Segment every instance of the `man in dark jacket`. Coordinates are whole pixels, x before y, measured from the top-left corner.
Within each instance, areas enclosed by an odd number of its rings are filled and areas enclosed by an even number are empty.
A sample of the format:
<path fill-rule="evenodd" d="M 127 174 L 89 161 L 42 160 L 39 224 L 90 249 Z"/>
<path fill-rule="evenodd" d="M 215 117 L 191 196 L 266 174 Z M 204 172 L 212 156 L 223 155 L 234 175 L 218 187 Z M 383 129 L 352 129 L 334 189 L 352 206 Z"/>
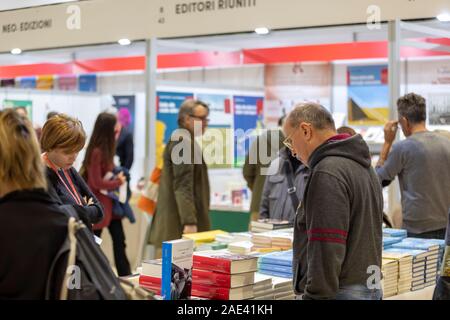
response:
<path fill-rule="evenodd" d="M 306 186 L 303 201 L 298 210 L 294 226 L 294 241 L 293 245 L 294 257 L 293 266 L 295 291 L 302 299 L 382 299 L 381 286 L 382 214 L 383 206 L 382 191 L 376 174 L 372 167 L 368 147 L 360 135 L 351 137 L 347 134 L 337 135 L 332 115 L 322 106 L 314 103 L 305 103 L 297 106 L 289 115 L 283 128 L 286 136 L 285 144 L 310 170 L 310 177 Z"/>
<path fill-rule="evenodd" d="M 292 154 L 290 150 L 285 147 L 280 150 L 279 155 L 271 164 L 268 170 L 262 197 L 259 217 L 262 219 L 266 218 L 293 222 L 295 218 L 297 208 L 303 197 L 303 192 L 307 179 L 308 168 L 304 165 L 296 158 Z"/>

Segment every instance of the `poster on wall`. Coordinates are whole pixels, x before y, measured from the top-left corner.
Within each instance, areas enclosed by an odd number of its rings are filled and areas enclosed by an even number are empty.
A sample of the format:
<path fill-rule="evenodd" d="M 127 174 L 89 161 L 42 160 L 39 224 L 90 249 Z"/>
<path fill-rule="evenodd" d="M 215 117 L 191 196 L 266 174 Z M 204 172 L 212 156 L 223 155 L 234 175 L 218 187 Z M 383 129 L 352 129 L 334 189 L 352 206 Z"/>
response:
<path fill-rule="evenodd" d="M 232 141 L 233 134 L 232 130 L 233 120 L 233 116 L 231 110 L 231 95 L 222 94 L 198 93 L 196 95 L 196 99 L 203 101 L 209 106 L 209 120 L 208 128 L 202 138 L 202 144 L 203 150 L 208 150 L 204 154 L 204 159 L 210 169 L 218 169 L 231 168 L 233 164 L 233 145 L 228 141 Z"/>
<path fill-rule="evenodd" d="M 258 130 L 262 128 L 263 114 L 263 103 L 264 99 L 263 97 L 241 96 L 234 96 L 233 100 L 234 118 L 234 128 L 235 132 L 234 143 L 234 163 L 235 167 L 242 167 L 251 144 L 258 134 Z"/>
<path fill-rule="evenodd" d="M 21 108 L 26 110 L 27 115 L 29 119 L 33 119 L 32 116 L 32 108 L 33 102 L 30 100 L 11 100 L 5 99 L 3 102 L 2 107 L 3 109 L 8 108 Z"/>
<path fill-rule="evenodd" d="M 348 98 L 348 125 L 371 126 L 383 126 L 389 119 L 389 103 L 388 80 L 388 69 L 387 65 L 372 65 L 368 66 L 349 66 L 347 70 Z"/>
<path fill-rule="evenodd" d="M 159 122 L 159 126 L 164 125 L 163 136 L 157 137 L 157 144 L 160 139 L 162 139 L 165 145 L 170 139 L 171 133 L 179 127 L 177 122 L 179 109 L 182 103 L 187 99 L 193 98 L 194 94 L 192 93 L 170 92 L 157 92 L 157 126 Z M 158 132 L 162 132 L 159 129 Z"/>
<path fill-rule="evenodd" d="M 434 93 L 428 95 L 427 103 L 429 112 L 428 117 L 430 125 L 450 125 L 450 93 Z"/>
<path fill-rule="evenodd" d="M 115 102 L 115 105 L 117 109 L 119 114 L 119 118 L 122 117 L 129 118 L 130 121 L 128 125 L 128 130 L 132 133 L 134 138 L 135 109 L 135 96 L 133 95 L 119 96 L 114 95 L 113 97 Z"/>

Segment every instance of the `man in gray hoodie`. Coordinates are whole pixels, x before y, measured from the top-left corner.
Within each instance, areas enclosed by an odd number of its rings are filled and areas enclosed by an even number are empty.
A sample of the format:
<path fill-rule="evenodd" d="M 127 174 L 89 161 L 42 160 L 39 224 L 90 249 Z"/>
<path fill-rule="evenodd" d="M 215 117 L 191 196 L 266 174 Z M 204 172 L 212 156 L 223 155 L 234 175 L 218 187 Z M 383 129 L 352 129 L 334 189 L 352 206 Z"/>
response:
<path fill-rule="evenodd" d="M 293 259 L 294 288 L 299 298 L 306 299 L 381 299 L 382 295 L 380 282 L 381 278 L 382 227 L 383 207 L 382 190 L 376 174 L 371 165 L 371 161 L 368 147 L 360 135 L 337 134 L 332 116 L 323 106 L 313 103 L 298 104 L 290 114 L 284 126 L 285 144 L 310 169 L 310 177 L 305 188 L 303 200 L 297 211 L 294 227 Z"/>

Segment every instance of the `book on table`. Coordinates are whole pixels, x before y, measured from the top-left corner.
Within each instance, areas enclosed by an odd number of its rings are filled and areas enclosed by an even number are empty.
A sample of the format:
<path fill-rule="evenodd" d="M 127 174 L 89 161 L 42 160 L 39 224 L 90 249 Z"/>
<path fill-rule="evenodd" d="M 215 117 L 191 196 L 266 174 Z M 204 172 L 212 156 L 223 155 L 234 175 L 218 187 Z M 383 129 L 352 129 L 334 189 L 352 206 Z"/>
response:
<path fill-rule="evenodd" d="M 240 273 L 253 272 L 257 271 L 257 256 L 234 254 L 224 250 L 219 250 L 215 251 L 196 252 L 193 259 L 194 267 L 195 269 L 208 270 L 213 270 L 220 273 L 235 274 Z"/>

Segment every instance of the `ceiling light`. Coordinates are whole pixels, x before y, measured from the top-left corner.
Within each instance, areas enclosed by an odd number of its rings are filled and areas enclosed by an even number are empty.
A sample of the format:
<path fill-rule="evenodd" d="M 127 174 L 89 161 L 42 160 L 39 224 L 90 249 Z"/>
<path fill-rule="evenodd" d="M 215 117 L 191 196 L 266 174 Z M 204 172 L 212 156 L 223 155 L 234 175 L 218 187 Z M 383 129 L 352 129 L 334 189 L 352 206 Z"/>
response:
<path fill-rule="evenodd" d="M 261 28 L 257 28 L 255 29 L 255 33 L 257 33 L 259 35 L 265 35 L 269 34 L 270 30 L 268 28 L 264 27 L 259 27 Z"/>
<path fill-rule="evenodd" d="M 437 19 L 442 22 L 450 22 L 450 14 L 448 13 L 442 13 L 437 16 Z"/>
<path fill-rule="evenodd" d="M 22 53 L 22 50 L 19 48 L 15 48 L 11 50 L 11 54 L 16 55 L 18 55 Z"/>
<path fill-rule="evenodd" d="M 123 46 L 127 46 L 131 44 L 131 41 L 128 39 L 120 39 L 118 42 L 119 44 Z"/>

